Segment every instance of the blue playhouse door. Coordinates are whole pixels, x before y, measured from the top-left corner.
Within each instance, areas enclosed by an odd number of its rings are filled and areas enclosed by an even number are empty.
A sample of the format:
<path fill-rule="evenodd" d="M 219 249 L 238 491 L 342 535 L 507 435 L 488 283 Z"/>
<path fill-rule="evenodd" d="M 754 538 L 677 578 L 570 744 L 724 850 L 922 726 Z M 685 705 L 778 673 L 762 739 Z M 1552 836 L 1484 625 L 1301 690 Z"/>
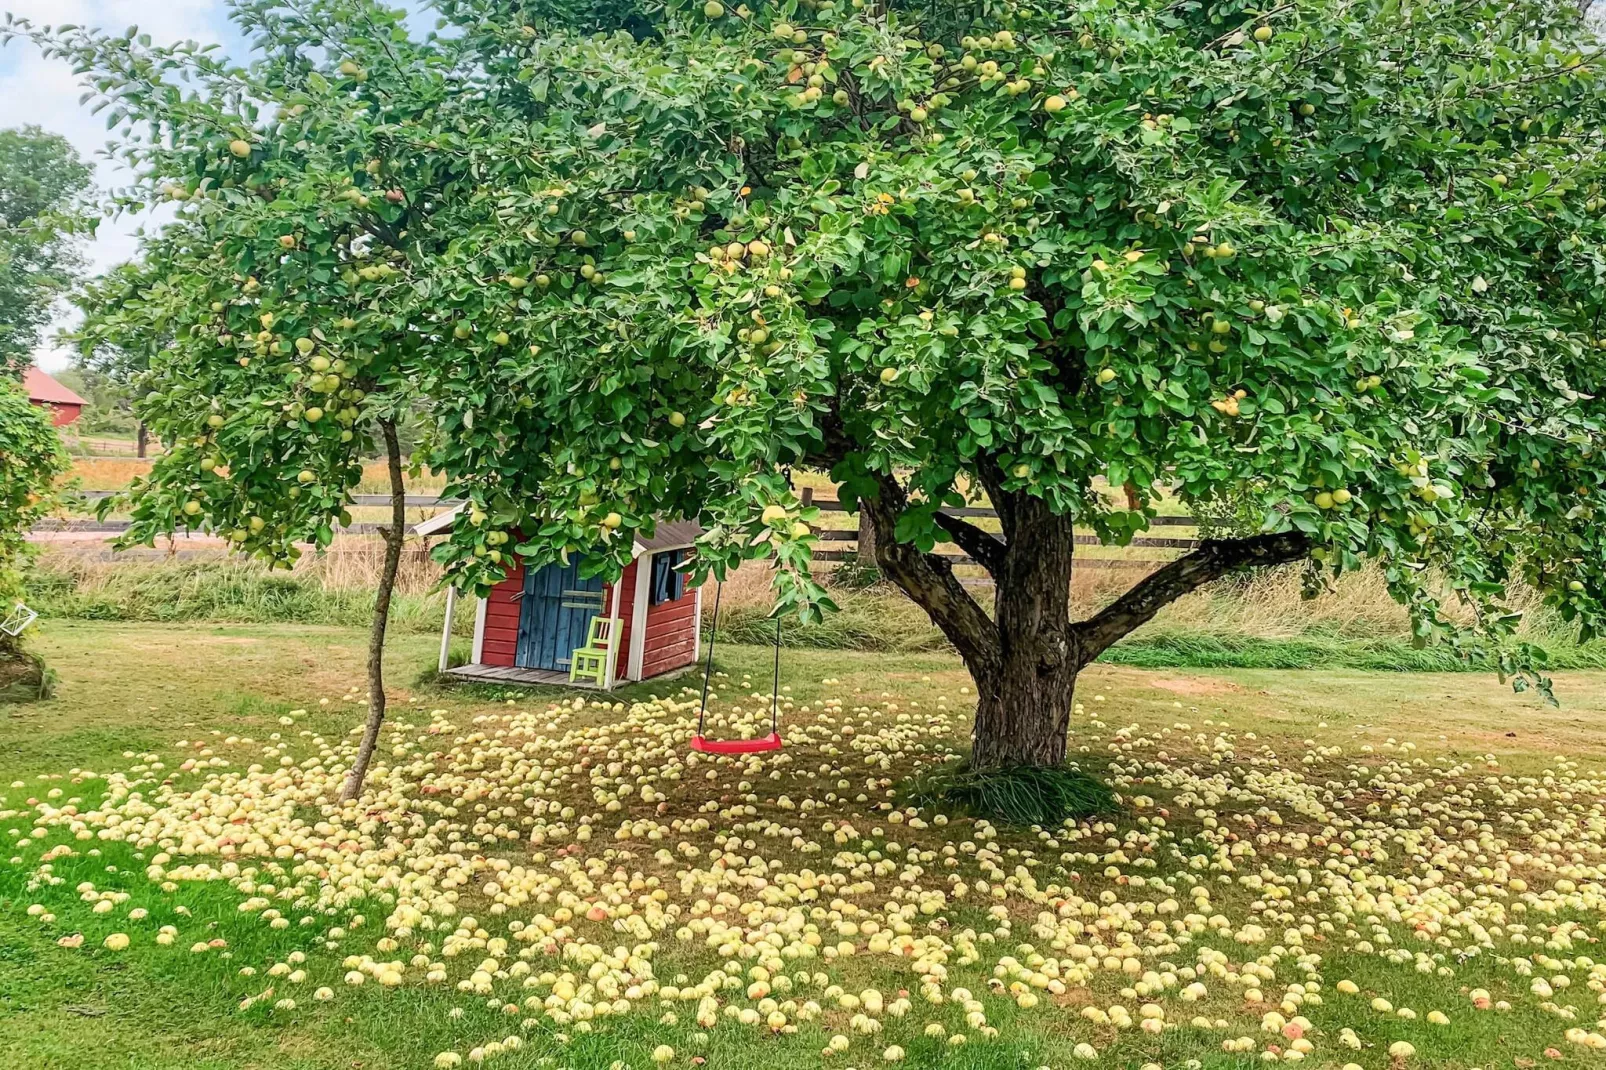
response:
<path fill-rule="evenodd" d="M 567 566 L 555 563 L 537 571 L 526 571 L 515 663 L 520 667 L 566 672 L 570 669 L 573 650 L 586 644 L 591 619 L 603 611 L 603 583 L 600 576 L 582 580 L 578 575 L 579 561 L 573 561 Z"/>

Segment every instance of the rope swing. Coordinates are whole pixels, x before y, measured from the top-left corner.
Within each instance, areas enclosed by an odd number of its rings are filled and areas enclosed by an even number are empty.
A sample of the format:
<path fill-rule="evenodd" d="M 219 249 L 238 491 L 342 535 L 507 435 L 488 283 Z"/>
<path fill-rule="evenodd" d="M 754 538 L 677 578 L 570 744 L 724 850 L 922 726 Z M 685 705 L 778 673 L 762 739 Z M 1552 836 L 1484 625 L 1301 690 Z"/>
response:
<path fill-rule="evenodd" d="M 783 744 L 778 729 L 779 664 L 781 638 L 781 617 L 777 615 L 776 622 L 772 692 L 771 731 L 768 736 L 749 739 L 727 740 L 711 740 L 705 737 L 704 732 L 723 582 L 719 581 L 717 589 L 696 732 L 690 744 L 692 750 L 710 754 L 734 755 L 758 753 L 781 750 Z"/>

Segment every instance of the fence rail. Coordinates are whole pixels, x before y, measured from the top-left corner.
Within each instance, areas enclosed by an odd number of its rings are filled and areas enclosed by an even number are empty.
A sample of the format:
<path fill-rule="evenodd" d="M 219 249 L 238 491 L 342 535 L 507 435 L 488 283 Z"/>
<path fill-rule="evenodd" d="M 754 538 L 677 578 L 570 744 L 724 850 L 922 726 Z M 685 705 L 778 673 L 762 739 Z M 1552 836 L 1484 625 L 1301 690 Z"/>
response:
<path fill-rule="evenodd" d="M 430 495 L 410 495 L 405 495 L 407 507 L 429 508 L 434 507 L 446 508 L 455 506 L 461 502 L 456 499 L 445 499 Z M 379 506 L 388 507 L 391 503 L 389 495 L 377 494 L 359 494 L 353 496 L 353 503 L 360 507 Z M 78 492 L 84 498 L 97 501 L 113 496 L 117 492 L 100 490 Z"/>

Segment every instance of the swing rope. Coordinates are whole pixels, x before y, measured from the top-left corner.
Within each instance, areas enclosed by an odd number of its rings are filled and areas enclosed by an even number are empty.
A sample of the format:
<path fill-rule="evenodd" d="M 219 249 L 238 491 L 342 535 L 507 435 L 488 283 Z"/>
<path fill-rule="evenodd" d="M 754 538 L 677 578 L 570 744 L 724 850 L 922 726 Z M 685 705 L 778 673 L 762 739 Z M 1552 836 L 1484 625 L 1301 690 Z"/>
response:
<path fill-rule="evenodd" d="M 716 596 L 696 731 L 690 745 L 692 750 L 715 754 L 745 754 L 779 750 L 782 746 L 778 723 L 779 667 L 782 621 L 777 615 L 772 688 L 771 732 L 768 736 L 755 739 L 725 740 L 708 740 L 704 734 L 723 582 L 716 586 Z"/>
<path fill-rule="evenodd" d="M 702 689 L 696 737 L 703 738 L 706 712 L 710 684 L 714 650 L 716 639 L 723 583 L 721 579 L 716 586 L 716 596 L 710 632 L 708 653 L 705 664 L 705 673 Z"/>

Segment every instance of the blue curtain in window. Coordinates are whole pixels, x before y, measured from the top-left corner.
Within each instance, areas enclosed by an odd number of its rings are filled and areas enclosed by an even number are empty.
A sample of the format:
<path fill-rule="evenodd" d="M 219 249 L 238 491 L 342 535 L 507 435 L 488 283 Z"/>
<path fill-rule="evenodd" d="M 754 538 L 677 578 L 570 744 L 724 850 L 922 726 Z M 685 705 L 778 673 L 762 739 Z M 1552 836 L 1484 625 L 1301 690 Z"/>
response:
<path fill-rule="evenodd" d="M 685 575 L 677 569 L 684 559 L 684 551 L 679 550 L 656 553 L 652 556 L 650 605 L 679 600 L 683 596 L 685 588 Z"/>

